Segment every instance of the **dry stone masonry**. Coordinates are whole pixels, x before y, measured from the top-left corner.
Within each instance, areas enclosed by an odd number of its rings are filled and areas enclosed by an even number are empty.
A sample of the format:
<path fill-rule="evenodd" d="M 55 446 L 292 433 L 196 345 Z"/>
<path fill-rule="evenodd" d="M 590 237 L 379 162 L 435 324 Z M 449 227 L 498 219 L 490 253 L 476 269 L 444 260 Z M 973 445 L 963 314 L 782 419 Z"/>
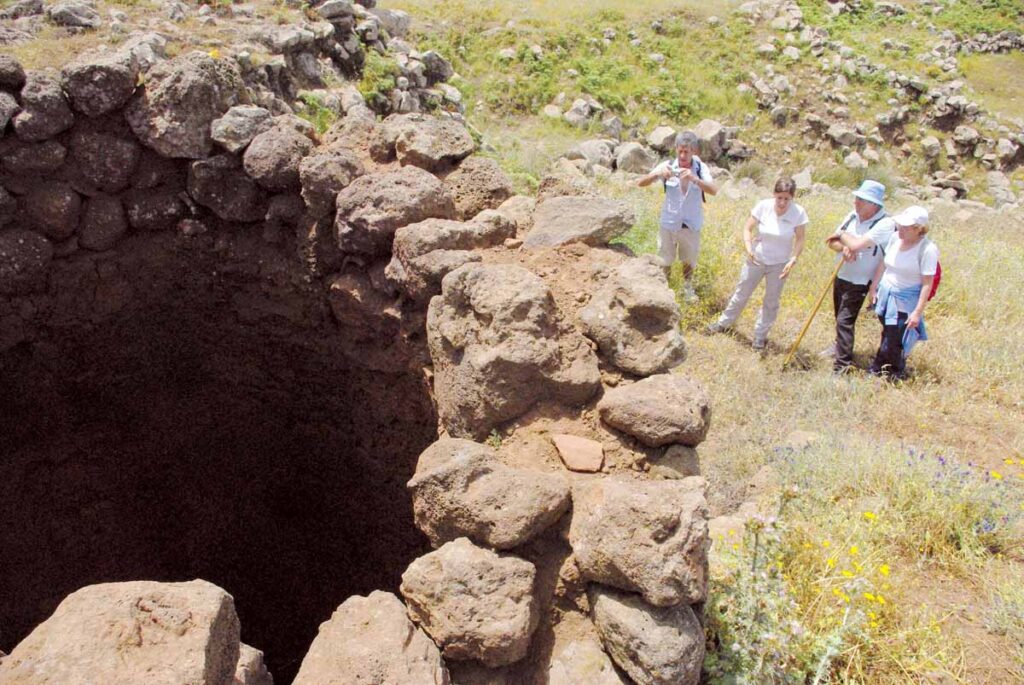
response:
<path fill-rule="evenodd" d="M 419 543 L 385 589 L 371 587 L 336 601 L 314 638 L 308 635 L 288 679 L 304 684 L 697 683 L 704 647 L 700 611 L 707 594 L 708 512 L 696 448 L 707 434 L 711 413 L 706 393 L 679 370 L 686 356 L 675 299 L 656 263 L 608 244 L 629 229 L 635 218 L 621 202 L 542 188 L 538 199 L 512 196 L 512 183 L 492 161 L 474 156 L 475 143 L 457 113 L 411 111 L 452 70 L 436 53 L 402 52 L 403 74 L 417 86 L 399 92 L 384 119 L 356 101 L 346 102 L 345 115 L 323 136 L 289 110 L 287 89 L 245 59 L 190 52 L 167 60 L 159 50 L 125 50 L 79 57 L 60 72 L 26 72 L 10 58 L 0 58 L 0 359 L 47 353 L 55 365 L 60 337 L 76 331 L 113 338 L 129 354 L 145 337 L 117 333 L 153 309 L 197 306 L 202 292 L 218 301 L 189 320 L 169 349 L 190 355 L 189 335 L 198 345 L 193 363 L 203 368 L 231 342 L 219 326 L 248 331 L 236 390 L 274 378 L 277 397 L 363 382 L 367 392 L 347 404 L 325 404 L 310 433 L 335 420 L 350 420 L 368 443 L 355 503 L 393 496 L 387 482 L 405 488 L 381 517 L 406 526 Z M 51 599 L 36 594 L 11 624 L 21 642 L 0 663 L 0 683 L 121 683 L 267 684 L 272 681 L 260 652 L 242 643 L 233 589 L 196 581 L 162 583 L 136 581 L 90 585 L 68 595 L 48 619 L 37 611 Z M 272 31 L 264 40 L 310 82 L 324 58 L 357 74 L 361 52 L 405 31 L 406 15 L 332 0 L 312 8 L 323 22 Z M 311 483 L 348 476 L 315 468 L 278 515 L 297 518 L 310 506 L 336 507 L 303 495 Z M 301 578 L 300 593 L 332 588 L 345 572 L 317 571 L 296 562 L 286 582 Z M 85 26 L 98 19 L 71 2 L 49 8 L 51 20 Z M 618 166 L 643 169 L 654 157 L 640 146 L 616 149 Z M 297 359 L 316 353 L 342 364 L 324 379 Z M 613 165 L 613 148 L 598 144 L 578 151 L 582 158 Z M 200 553 L 189 532 L 164 554 L 187 557 Z M 258 362 L 260 351 L 280 339 L 289 343 L 275 364 Z M 232 517 L 210 513 L 224 540 L 237 536 Z M 105 521 L 102 497 L 75 514 Z M 708 124 L 702 135 L 723 150 L 727 133 Z M 200 481 L 196 507 L 219 479 L 213 470 Z M 403 472 L 399 452 L 414 446 L 415 467 Z M 240 477 L 244 483 L 277 466 L 270 460 Z M 429 423 L 431 445 L 413 440 L 422 421 Z M 383 527 L 374 548 L 386 555 L 391 528 Z M 580 102 L 573 117 L 600 114 L 594 103 Z M 240 557 L 230 563 L 259 567 L 259 558 Z M 433 404 L 415 401 L 415 387 L 428 392 Z M 153 412 L 175 411 L 171 399 Z M 160 270 L 172 264 L 176 281 Z"/>

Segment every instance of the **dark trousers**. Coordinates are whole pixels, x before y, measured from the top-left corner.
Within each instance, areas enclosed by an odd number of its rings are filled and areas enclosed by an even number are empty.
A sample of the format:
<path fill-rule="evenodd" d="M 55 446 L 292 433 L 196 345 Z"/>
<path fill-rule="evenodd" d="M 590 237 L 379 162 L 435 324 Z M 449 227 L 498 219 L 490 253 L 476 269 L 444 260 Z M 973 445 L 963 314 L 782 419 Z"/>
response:
<path fill-rule="evenodd" d="M 865 299 L 868 291 L 868 286 L 855 284 L 838 278 L 834 281 L 833 292 L 833 298 L 836 326 L 836 334 L 834 367 L 836 371 L 843 371 L 852 365 L 853 361 L 854 339 L 856 321 Z"/>
<path fill-rule="evenodd" d="M 896 325 L 886 325 L 883 317 L 879 317 L 883 327 L 879 349 L 869 371 L 873 374 L 887 377 L 893 380 L 903 379 L 905 375 L 905 362 L 903 352 L 903 339 L 906 329 L 908 314 L 904 312 L 899 312 Z"/>

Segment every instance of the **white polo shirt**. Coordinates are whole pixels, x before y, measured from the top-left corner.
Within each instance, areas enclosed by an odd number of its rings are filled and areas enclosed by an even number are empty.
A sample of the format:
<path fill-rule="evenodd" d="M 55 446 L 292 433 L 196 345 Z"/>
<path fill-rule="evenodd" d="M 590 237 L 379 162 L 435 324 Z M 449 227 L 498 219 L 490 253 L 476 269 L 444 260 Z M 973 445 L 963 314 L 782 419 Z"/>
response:
<path fill-rule="evenodd" d="M 776 214 L 774 198 L 759 201 L 750 213 L 758 222 L 758 234 L 754 248 L 754 254 L 764 265 L 776 265 L 786 263 L 791 257 L 796 228 L 809 222 L 808 216 L 803 207 L 791 201 L 786 211 L 780 216 Z"/>
<path fill-rule="evenodd" d="M 700 231 L 704 223 L 703 202 L 703 192 L 693 183 L 682 183 L 674 176 L 664 182 L 665 196 L 661 211 L 660 228 L 668 230 L 680 230 L 684 224 L 696 232 Z M 712 183 L 713 181 L 708 165 L 694 155 L 692 165 L 700 167 L 699 178 L 706 183 Z M 681 169 L 677 157 L 657 165 L 651 172 L 661 174 L 666 167 L 674 174 L 679 173 Z"/>

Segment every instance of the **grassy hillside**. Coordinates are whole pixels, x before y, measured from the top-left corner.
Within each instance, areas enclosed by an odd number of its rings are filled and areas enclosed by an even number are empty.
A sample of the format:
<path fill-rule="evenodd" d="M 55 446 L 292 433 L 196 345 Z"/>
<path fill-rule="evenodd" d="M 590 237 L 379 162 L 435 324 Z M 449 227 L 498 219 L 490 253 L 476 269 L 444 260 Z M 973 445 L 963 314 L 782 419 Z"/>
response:
<path fill-rule="evenodd" d="M 948 205 L 935 211 L 932 238 L 941 246 L 944 277 L 941 292 L 927 309 L 931 340 L 914 351 L 912 380 L 894 387 L 860 374 L 837 379 L 817 353 L 831 342 L 833 324 L 830 297 L 805 339 L 795 367 L 782 371 L 782 357 L 828 278 L 833 260 L 821 240 L 850 208 L 849 187 L 857 180 L 828 152 L 804 149 L 794 131 L 778 130 L 737 85 L 769 64 L 754 55 L 758 44 L 784 36 L 732 16 L 730 4 L 604 2 L 590 3 L 473 3 L 405 0 L 393 3 L 418 17 L 422 40 L 451 56 L 462 80 L 471 122 L 523 191 L 531 191 L 551 161 L 578 140 L 598 134 L 537 116 L 540 109 L 559 96 L 590 94 L 642 134 L 662 122 L 682 127 L 708 117 L 741 127 L 740 137 L 756 146 L 760 157 L 732 171 L 768 183 L 779 169 L 792 173 L 810 164 L 837 190 L 798 198 L 812 216 L 807 249 L 786 287 L 770 350 L 763 358 L 749 347 L 758 302 L 756 294 L 734 335 L 708 336 L 702 330 L 724 306 L 740 270 L 742 223 L 757 197 L 709 199 L 698 283 L 701 303 L 683 310 L 690 354 L 682 372 L 701 380 L 714 399 L 713 428 L 700 453 L 717 514 L 729 514 L 751 497 L 758 499 L 763 517 L 744 534 L 741 523 L 720 533 L 712 569 L 715 599 L 709 606 L 709 679 L 716 683 L 1016 683 L 1024 680 L 1024 523 L 1024 386 L 1021 293 L 1024 289 L 1024 223 L 1020 214 L 972 214 Z M 871 59 L 937 83 L 964 77 L 968 93 L 1003 122 L 1021 116 L 1020 99 L 1003 85 L 1019 77 L 1020 55 L 976 56 L 962 60 L 962 74 L 948 74 L 915 58 L 944 28 L 967 34 L 1019 24 L 1021 6 L 1007 0 L 946 4 L 933 14 L 909 2 L 904 17 L 880 19 L 867 1 L 859 12 L 830 19 L 824 0 L 801 0 L 806 19 Z M 624 242 L 637 253 L 654 252 L 660 192 L 608 181 L 602 191 L 629 201 L 639 221 Z M 892 96 L 884 79 L 850 80 L 850 109 L 853 120 L 871 121 Z M 919 159 L 889 156 L 869 173 L 893 186 L 916 180 L 924 170 Z M 876 349 L 879 327 L 872 316 L 860 318 L 856 359 L 864 367 Z M 774 57 L 772 67 L 800 84 L 816 72 L 813 57 L 794 62 Z M 881 49 L 882 33 L 909 45 L 908 52 Z M 818 106 L 813 88 L 804 93 L 808 107 Z M 664 55 L 665 74 L 650 54 Z"/>

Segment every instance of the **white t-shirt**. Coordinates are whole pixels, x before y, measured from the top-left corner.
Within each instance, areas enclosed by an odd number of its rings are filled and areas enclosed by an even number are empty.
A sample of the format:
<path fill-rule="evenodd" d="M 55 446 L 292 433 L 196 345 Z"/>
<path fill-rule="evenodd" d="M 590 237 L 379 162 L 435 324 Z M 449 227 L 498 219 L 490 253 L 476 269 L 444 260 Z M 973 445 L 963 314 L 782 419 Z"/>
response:
<path fill-rule="evenodd" d="M 913 247 L 904 251 L 900 249 L 902 242 L 896 233 L 885 248 L 885 269 L 882 279 L 885 284 L 901 289 L 906 289 L 921 285 L 922 276 L 935 276 L 939 259 L 939 252 L 937 246 L 930 240 L 923 238 Z"/>
<path fill-rule="evenodd" d="M 844 219 L 845 230 L 856 236 L 865 236 L 873 242 L 874 246 L 859 250 L 856 254 L 856 259 L 851 262 L 844 262 L 838 274 L 839 279 L 859 285 L 867 285 L 873 277 L 878 264 L 883 257 L 883 251 L 895 233 L 896 228 L 892 219 L 885 214 L 884 210 L 879 210 L 875 215 L 865 221 L 860 221 L 853 212 Z"/>
<path fill-rule="evenodd" d="M 758 221 L 757 227 L 758 233 L 754 247 L 754 254 L 764 265 L 774 265 L 786 263 L 791 257 L 795 233 L 795 228 L 808 223 L 808 216 L 803 207 L 794 202 L 790 203 L 785 213 L 780 216 L 775 213 L 775 202 L 772 198 L 759 201 L 752 210 L 750 215 Z"/>
<path fill-rule="evenodd" d="M 701 230 L 704 220 L 703 204 L 704 198 L 701 190 L 693 183 L 683 183 L 674 175 L 663 184 L 665 194 L 660 217 L 660 227 L 668 230 L 679 231 L 684 224 L 696 232 Z M 713 179 L 708 165 L 695 155 L 691 164 L 691 170 L 699 165 L 699 176 L 705 183 L 712 183 Z M 677 157 L 657 164 L 651 173 L 661 174 L 666 167 L 675 175 L 681 171 Z"/>

